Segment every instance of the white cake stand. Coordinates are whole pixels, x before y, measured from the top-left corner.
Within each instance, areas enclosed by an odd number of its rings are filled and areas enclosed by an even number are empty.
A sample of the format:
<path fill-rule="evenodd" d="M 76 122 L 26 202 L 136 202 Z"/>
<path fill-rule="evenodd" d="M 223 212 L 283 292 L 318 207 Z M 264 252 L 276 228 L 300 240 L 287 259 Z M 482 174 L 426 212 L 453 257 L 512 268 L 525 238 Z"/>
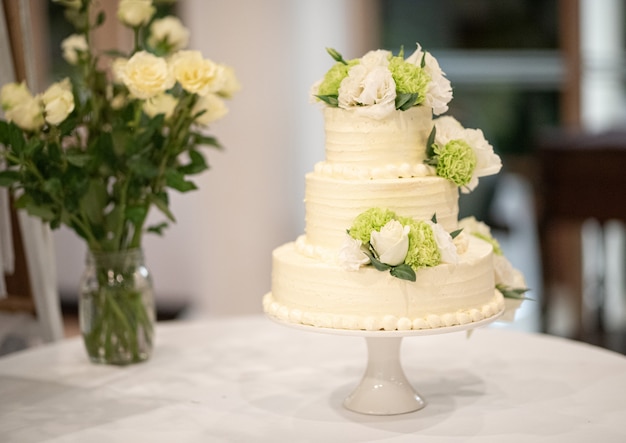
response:
<path fill-rule="evenodd" d="M 400 352 L 402 338 L 412 336 L 424 336 L 472 330 L 489 324 L 498 319 L 503 311 L 493 316 L 483 320 L 463 325 L 420 330 L 392 331 L 377 331 L 349 330 L 317 327 L 287 322 L 268 314 L 270 319 L 280 324 L 294 328 L 313 332 L 347 336 L 360 336 L 365 338 L 368 352 L 367 365 L 365 372 L 360 382 L 350 395 L 343 402 L 344 407 L 354 412 L 372 415 L 394 415 L 412 412 L 422 409 L 426 404 L 424 400 L 413 388 L 407 379 L 401 365 Z"/>

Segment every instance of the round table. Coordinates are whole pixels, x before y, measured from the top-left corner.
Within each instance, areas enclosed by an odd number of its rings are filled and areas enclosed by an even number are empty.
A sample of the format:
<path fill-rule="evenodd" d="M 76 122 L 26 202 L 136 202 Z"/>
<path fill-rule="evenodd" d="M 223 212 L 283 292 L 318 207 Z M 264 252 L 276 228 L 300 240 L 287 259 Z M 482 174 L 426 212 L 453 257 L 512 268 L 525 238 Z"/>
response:
<path fill-rule="evenodd" d="M 560 442 L 626 442 L 626 356 L 596 347 L 545 335 L 516 332 L 495 327 L 477 329 L 469 337 L 465 332 L 405 338 L 402 343 L 402 364 L 408 380 L 426 401 L 426 407 L 416 412 L 390 416 L 372 416 L 351 412 L 341 405 L 363 375 L 367 353 L 365 341 L 359 337 L 320 334 L 285 327 L 258 315 L 197 321 L 160 323 L 157 327 L 155 353 L 149 362 L 127 367 L 100 366 L 89 363 L 79 337 L 0 357 L 0 442 L 55 442 L 131 442 L 345 442 Z"/>

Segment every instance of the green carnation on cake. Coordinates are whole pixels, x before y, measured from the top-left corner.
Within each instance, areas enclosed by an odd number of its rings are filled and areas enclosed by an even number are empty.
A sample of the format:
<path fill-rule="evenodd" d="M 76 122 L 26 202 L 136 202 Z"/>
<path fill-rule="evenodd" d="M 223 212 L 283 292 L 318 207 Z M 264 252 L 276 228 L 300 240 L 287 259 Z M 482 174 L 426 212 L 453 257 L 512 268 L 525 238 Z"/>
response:
<path fill-rule="evenodd" d="M 435 164 L 436 168 L 436 174 L 453 182 L 458 186 L 465 186 L 469 184 L 476 166 L 477 160 L 476 155 L 470 146 L 463 140 L 457 139 L 451 141 L 446 144 L 441 146 L 435 144 L 433 147 L 434 155 L 437 160 Z"/>
<path fill-rule="evenodd" d="M 378 231 L 390 221 L 399 219 L 398 217 L 394 212 L 387 209 L 375 208 L 371 208 L 357 216 L 349 230 L 350 236 L 365 243 L 370 242 L 371 232 L 374 231 Z"/>
<path fill-rule="evenodd" d="M 465 129 L 454 117 L 448 116 L 436 118 L 434 125 L 427 142 L 425 163 L 435 168 L 435 174 L 450 181 L 460 187 L 462 192 L 468 193 L 475 189 L 478 184 L 479 177 L 497 174 L 501 168 L 501 159 L 494 151 L 492 146 L 488 142 L 480 129 Z"/>
<path fill-rule="evenodd" d="M 424 68 L 424 61 L 418 66 L 404 60 L 402 52 L 399 56 L 391 57 L 388 67 L 391 73 L 396 86 L 396 97 L 395 101 L 396 109 L 401 110 L 406 110 L 413 106 L 422 104 L 425 100 L 431 78 Z"/>
<path fill-rule="evenodd" d="M 416 221 L 412 219 L 403 218 L 402 220 L 406 225 L 410 227 L 409 236 L 409 247 L 405 262 L 412 268 L 416 270 L 422 267 L 432 267 L 440 264 L 442 256 L 436 240 L 434 231 L 431 225 L 424 221 Z"/>

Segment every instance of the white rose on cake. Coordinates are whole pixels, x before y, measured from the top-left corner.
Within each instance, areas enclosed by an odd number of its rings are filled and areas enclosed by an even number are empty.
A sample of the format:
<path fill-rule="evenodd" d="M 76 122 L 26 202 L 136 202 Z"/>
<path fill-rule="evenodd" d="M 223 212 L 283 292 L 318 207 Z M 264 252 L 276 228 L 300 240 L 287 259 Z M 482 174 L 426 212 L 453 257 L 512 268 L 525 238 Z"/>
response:
<path fill-rule="evenodd" d="M 381 50 L 371 51 L 364 56 L 360 63 L 350 68 L 347 77 L 343 79 L 339 87 L 338 96 L 339 107 L 345 109 L 352 109 L 356 112 L 373 118 L 380 119 L 393 112 L 395 108 L 396 86 L 391 73 L 388 68 L 390 52 Z"/>
<path fill-rule="evenodd" d="M 379 231 L 374 230 L 371 234 L 371 243 L 378 256 L 379 261 L 391 266 L 397 266 L 403 263 L 407 254 L 409 246 L 409 240 L 408 235 L 410 231 L 410 226 L 404 226 L 396 220 L 391 220 L 384 225 Z"/>

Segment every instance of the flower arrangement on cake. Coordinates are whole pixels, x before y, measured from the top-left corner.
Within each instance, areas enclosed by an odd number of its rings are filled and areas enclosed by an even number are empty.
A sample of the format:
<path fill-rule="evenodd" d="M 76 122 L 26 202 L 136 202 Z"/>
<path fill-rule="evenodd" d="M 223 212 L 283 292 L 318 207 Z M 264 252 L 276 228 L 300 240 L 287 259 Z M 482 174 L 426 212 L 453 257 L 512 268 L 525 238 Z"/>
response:
<path fill-rule="evenodd" d="M 498 242 L 493 236 L 491 232 L 491 228 L 483 222 L 477 220 L 472 216 L 463 218 L 459 222 L 459 227 L 466 233 L 489 243 L 493 246 L 494 256 L 494 265 L 496 289 L 504 296 L 506 309 L 505 310 L 504 318 L 508 320 L 513 320 L 515 311 L 527 297 L 524 294 L 530 290 L 526 286 L 525 280 L 523 275 L 519 270 L 514 268 L 503 252 Z"/>
<path fill-rule="evenodd" d="M 386 50 L 374 50 L 357 59 L 346 60 L 336 49 L 326 49 L 336 63 L 313 85 L 311 93 L 315 100 L 329 106 L 380 120 L 395 112 L 402 112 L 417 106 L 432 108 L 432 114 L 440 117 L 433 120 L 432 128 L 423 148 L 425 152 L 424 164 L 432 175 L 446 179 L 466 194 L 477 188 L 480 177 L 497 174 L 502 167 L 501 160 L 480 129 L 466 129 L 453 116 L 443 116 L 452 97 L 452 86 L 434 57 L 418 44 L 416 50 L 405 59 L 403 49 L 397 56 Z M 511 266 L 491 233 L 487 225 L 472 218 L 465 219 L 459 222 L 460 229 L 449 233 L 437 222 L 435 213 L 431 220 L 421 221 L 399 216 L 388 208 L 374 207 L 356 216 L 337 258 L 345 269 L 354 270 L 370 265 L 380 271 L 389 271 L 393 276 L 404 280 L 415 281 L 417 272 L 420 268 L 436 266 L 443 263 L 456 263 L 461 252 L 467 247 L 467 236 L 472 235 L 493 245 L 496 289 L 507 299 L 509 313 L 517 308 L 527 290 L 522 274 Z"/>
<path fill-rule="evenodd" d="M 348 231 L 349 237 L 340 252 L 340 259 L 347 269 L 356 270 L 362 265 L 371 264 L 378 270 L 383 271 L 389 270 L 394 277 L 406 280 L 415 281 L 416 277 L 415 271 L 422 267 L 435 266 L 443 262 L 454 263 L 458 260 L 457 248 L 453 241 L 460 233 L 461 229 L 449 234 L 437 223 L 435 215 L 431 220 L 421 221 L 406 217 L 401 217 L 391 210 L 379 208 L 371 208 L 358 216 Z"/>
<path fill-rule="evenodd" d="M 357 112 L 377 118 L 387 115 L 395 110 L 407 110 L 414 106 L 424 105 L 432 108 L 435 115 L 444 114 L 448 109 L 448 104 L 452 98 L 451 84 L 442 71 L 436 59 L 418 45 L 414 53 L 405 59 L 403 50 L 395 57 L 390 51 L 382 50 L 370 51 L 361 58 L 346 61 L 340 53 L 332 48 L 327 50 L 336 62 L 320 81 L 313 85 L 313 95 L 330 106 L 356 110 Z"/>
<path fill-rule="evenodd" d="M 431 133 L 427 142 L 426 151 L 427 159 L 425 163 L 434 167 L 436 175 L 447 179 L 459 186 L 462 192 L 468 193 L 475 189 L 478 184 L 478 178 L 496 174 L 500 171 L 502 164 L 499 156 L 495 154 L 493 148 L 488 142 L 480 129 L 466 129 L 452 116 L 443 116 L 436 119 Z"/>
<path fill-rule="evenodd" d="M 141 250 L 144 232 L 160 234 L 168 223 L 176 220 L 169 206 L 168 191 L 188 192 L 197 188 L 189 177 L 208 169 L 202 146 L 219 147 L 218 140 L 205 133 L 209 124 L 224 116 L 228 110 L 224 100 L 231 98 L 240 86 L 231 68 L 206 58 L 198 51 L 186 49 L 190 33 L 175 16 L 156 17 L 157 8 L 151 0 L 119 0 L 116 19 L 133 32 L 134 42 L 129 54 L 116 49 L 100 51 L 93 46 L 93 34 L 107 19 L 95 0 L 55 0 L 64 7 L 65 17 L 76 31 L 62 42 L 63 57 L 73 69 L 73 75 L 52 83 L 43 93 L 33 93 L 25 82 L 4 84 L 0 92 L 0 99 L 6 120 L 0 120 L 0 185 L 8 187 L 15 197 L 15 205 L 49 224 L 53 229 L 65 225 L 85 241 L 89 252 L 96 262 L 103 256 Z M 127 262 L 120 265 L 118 279 L 125 280 L 124 287 L 105 291 L 93 291 L 89 318 L 84 319 L 83 333 L 88 351 L 93 358 L 113 362 L 142 360 L 138 350 L 145 341 L 151 346 L 152 328 L 149 319 L 154 316 L 142 302 L 140 291 L 134 290 Z M 165 221 L 146 227 L 150 208 L 159 209 Z M 110 277 L 105 270 L 96 274 L 103 288 Z"/>

